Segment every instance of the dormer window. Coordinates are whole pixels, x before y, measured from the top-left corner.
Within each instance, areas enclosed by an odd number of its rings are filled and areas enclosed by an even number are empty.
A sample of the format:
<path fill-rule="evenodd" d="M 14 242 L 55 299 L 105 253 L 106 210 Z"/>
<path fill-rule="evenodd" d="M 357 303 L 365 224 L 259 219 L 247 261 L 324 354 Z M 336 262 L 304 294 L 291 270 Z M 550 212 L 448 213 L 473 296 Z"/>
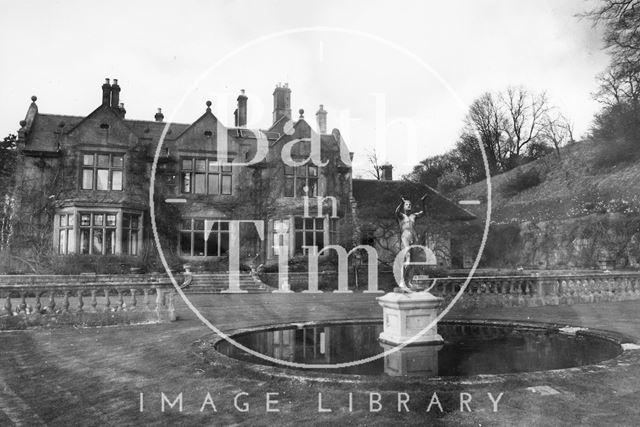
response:
<path fill-rule="evenodd" d="M 81 186 L 82 190 L 92 190 L 109 191 L 107 190 L 120 191 L 123 189 L 123 180 L 124 158 L 123 154 L 105 153 L 83 153 L 81 156 L 82 165 Z"/>

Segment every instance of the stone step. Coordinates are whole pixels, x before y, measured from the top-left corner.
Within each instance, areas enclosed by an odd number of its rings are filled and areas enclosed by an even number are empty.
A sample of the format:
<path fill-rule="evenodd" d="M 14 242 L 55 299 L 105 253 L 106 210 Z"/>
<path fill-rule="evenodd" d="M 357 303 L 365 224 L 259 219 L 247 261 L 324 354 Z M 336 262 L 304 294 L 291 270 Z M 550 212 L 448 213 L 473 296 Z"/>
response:
<path fill-rule="evenodd" d="M 182 290 L 187 294 L 206 293 L 220 293 L 224 290 L 228 289 L 229 278 L 228 277 L 228 273 L 215 273 L 211 274 L 195 274 L 190 285 Z M 273 291 L 270 287 L 261 282 L 256 282 L 250 274 L 241 274 L 239 278 L 240 289 L 248 292 L 249 293 L 267 293 Z"/>

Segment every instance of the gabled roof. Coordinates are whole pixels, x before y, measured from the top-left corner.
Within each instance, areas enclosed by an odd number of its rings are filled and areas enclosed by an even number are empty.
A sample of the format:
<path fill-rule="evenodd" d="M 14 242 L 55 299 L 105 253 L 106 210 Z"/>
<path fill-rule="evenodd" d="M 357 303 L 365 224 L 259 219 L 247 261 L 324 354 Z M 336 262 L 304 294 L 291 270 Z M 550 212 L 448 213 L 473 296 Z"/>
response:
<path fill-rule="evenodd" d="M 442 195 L 434 189 L 426 185 L 407 181 L 392 181 L 353 179 L 353 195 L 358 205 L 359 215 L 365 218 L 388 218 L 393 221 L 395 209 L 401 201 L 401 195 L 413 202 L 415 210 L 421 210 L 420 198 L 425 195 L 426 214 L 432 218 L 444 220 L 471 220 L 476 218 L 473 214 L 462 208 Z"/>
<path fill-rule="evenodd" d="M 29 132 L 28 141 L 28 149 L 33 151 L 54 152 L 58 151 L 58 140 L 60 132 L 66 133 L 69 130 L 77 126 L 83 119 L 83 117 L 51 114 L 37 114 L 34 118 Z M 64 123 L 64 127 L 59 126 Z"/>

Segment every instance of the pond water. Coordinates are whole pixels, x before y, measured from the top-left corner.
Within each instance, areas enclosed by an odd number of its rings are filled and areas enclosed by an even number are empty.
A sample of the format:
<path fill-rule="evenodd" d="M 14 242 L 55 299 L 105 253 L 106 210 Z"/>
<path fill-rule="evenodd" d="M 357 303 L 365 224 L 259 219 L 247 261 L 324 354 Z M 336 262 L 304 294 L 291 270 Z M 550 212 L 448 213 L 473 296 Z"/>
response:
<path fill-rule="evenodd" d="M 438 332 L 445 340 L 443 345 L 409 346 L 375 361 L 346 368 L 316 370 L 331 373 L 367 375 L 414 376 L 465 376 L 483 374 L 502 374 L 567 368 L 591 364 L 616 357 L 622 352 L 621 346 L 611 341 L 589 334 L 568 335 L 551 328 L 468 324 L 440 322 Z M 232 337 L 246 347 L 277 359 L 308 364 L 331 364 L 355 361 L 379 354 L 392 347 L 379 341 L 378 337 L 382 329 L 382 323 L 345 323 L 328 325 L 296 326 L 238 334 Z M 257 364 L 271 365 L 275 364 L 249 354 L 222 340 L 216 347 L 218 351 L 230 357 Z"/>

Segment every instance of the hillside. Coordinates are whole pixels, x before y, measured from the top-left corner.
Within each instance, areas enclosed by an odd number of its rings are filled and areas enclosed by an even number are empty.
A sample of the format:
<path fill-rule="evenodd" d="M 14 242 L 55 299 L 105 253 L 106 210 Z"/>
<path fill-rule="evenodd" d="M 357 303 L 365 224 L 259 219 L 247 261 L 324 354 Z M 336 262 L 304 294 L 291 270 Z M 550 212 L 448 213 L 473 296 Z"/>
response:
<path fill-rule="evenodd" d="M 561 161 L 555 153 L 492 178 L 492 222 L 502 223 L 532 221 L 536 222 L 554 219 L 563 219 L 601 213 L 616 213 L 631 214 L 640 212 L 640 161 L 637 149 L 633 150 L 618 144 L 587 140 L 564 147 L 561 151 Z M 485 217 L 487 193 L 486 180 L 458 190 L 449 195 L 454 201 L 480 199 L 482 203 L 478 206 L 466 207 L 481 218 Z"/>

